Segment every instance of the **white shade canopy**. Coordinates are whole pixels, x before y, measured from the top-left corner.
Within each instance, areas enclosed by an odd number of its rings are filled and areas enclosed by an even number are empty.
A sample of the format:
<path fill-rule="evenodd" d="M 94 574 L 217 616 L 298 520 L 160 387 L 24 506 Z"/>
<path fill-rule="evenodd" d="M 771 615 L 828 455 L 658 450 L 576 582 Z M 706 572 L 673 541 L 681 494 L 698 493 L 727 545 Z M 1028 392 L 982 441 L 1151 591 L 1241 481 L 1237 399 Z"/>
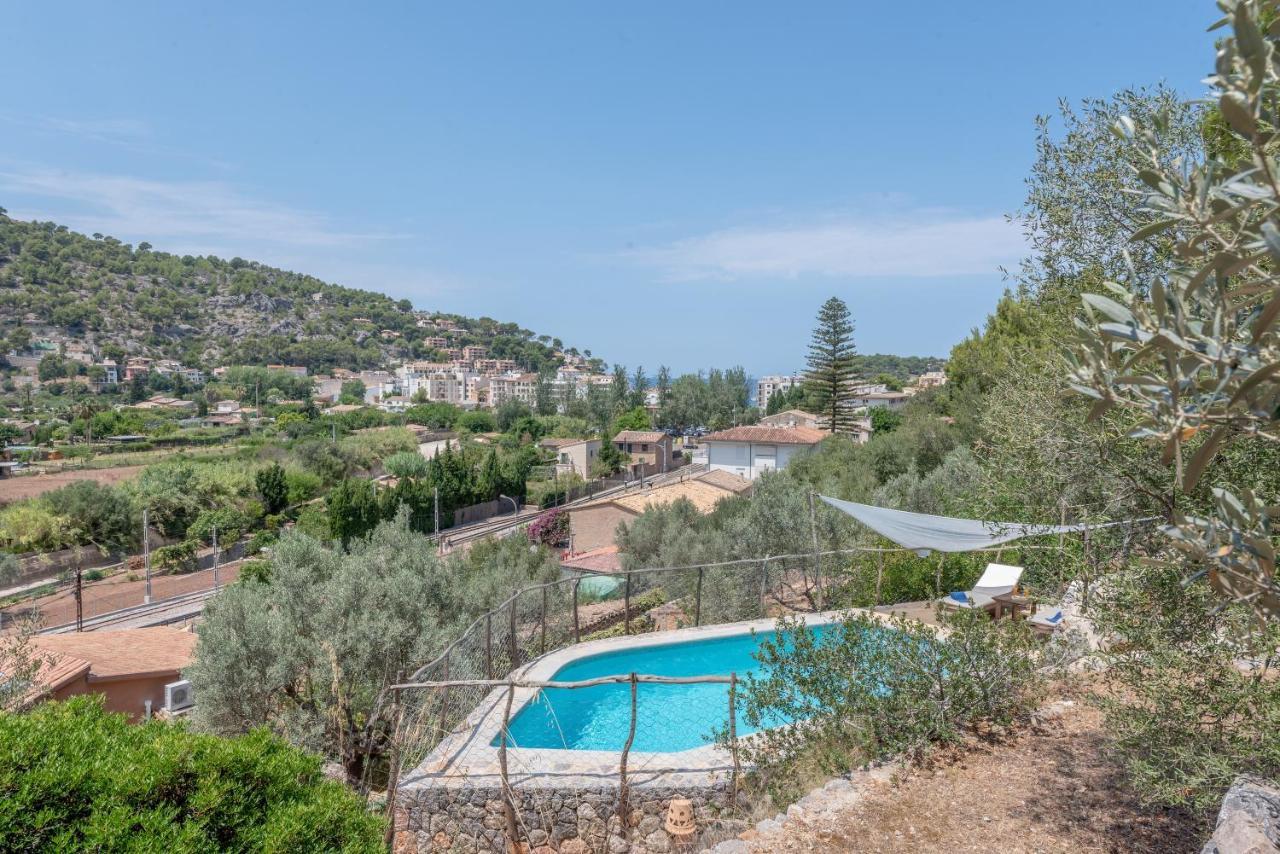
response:
<path fill-rule="evenodd" d="M 933 551 L 946 552 L 965 552 L 982 550 L 1027 537 L 1076 532 L 1123 523 L 1058 525 L 991 521 L 957 518 L 910 512 L 851 502 L 820 495 L 821 500 L 850 516 L 893 542 L 923 555 Z"/>

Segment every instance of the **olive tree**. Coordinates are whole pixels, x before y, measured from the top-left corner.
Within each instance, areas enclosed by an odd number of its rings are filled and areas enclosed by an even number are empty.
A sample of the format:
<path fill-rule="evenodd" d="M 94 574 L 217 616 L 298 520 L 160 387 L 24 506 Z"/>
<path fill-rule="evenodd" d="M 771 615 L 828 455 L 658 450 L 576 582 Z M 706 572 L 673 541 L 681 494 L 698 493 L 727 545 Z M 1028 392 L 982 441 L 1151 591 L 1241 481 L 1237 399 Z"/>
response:
<path fill-rule="evenodd" d="M 1115 134 L 1133 147 L 1135 177 L 1141 182 L 1146 221 L 1130 238 L 1138 249 L 1169 240 L 1174 261 L 1167 273 L 1143 277 L 1137 267 L 1120 281 L 1106 281 L 1104 293 L 1086 293 L 1074 360 L 1073 387 L 1094 400 L 1090 416 L 1097 418 L 1118 407 L 1137 414 L 1133 435 L 1159 443 L 1182 491 L 1191 492 L 1223 450 L 1234 444 L 1274 446 L 1280 439 L 1280 237 L 1280 168 L 1275 143 L 1280 121 L 1280 33 L 1261 22 L 1274 19 L 1280 6 L 1275 0 L 1223 0 L 1229 34 L 1218 43 L 1216 73 L 1209 79 L 1225 129 L 1238 145 L 1217 145 L 1200 158 L 1166 157 L 1167 114 L 1161 112 L 1143 119 L 1122 115 L 1114 125 Z M 1222 483 L 1213 487 L 1213 505 L 1202 512 L 1175 511 L 1165 531 L 1195 573 L 1204 575 L 1219 593 L 1248 603 L 1260 617 L 1280 618 L 1280 588 L 1276 582 L 1275 520 L 1280 514 L 1276 493 Z"/>

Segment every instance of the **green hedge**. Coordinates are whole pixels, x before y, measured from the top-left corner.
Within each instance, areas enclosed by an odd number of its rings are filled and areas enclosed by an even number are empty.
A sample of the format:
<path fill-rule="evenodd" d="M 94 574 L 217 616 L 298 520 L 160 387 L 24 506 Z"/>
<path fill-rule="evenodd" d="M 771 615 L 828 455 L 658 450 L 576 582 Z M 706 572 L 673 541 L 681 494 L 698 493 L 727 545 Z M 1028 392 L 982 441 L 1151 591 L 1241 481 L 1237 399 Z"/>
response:
<path fill-rule="evenodd" d="M 322 778 L 319 761 L 261 730 L 232 740 L 190 732 L 182 725 L 155 721 L 140 725 L 129 724 L 123 715 L 104 712 L 99 699 L 83 697 L 64 702 L 44 703 L 28 713 L 0 715 L 0 851 L 325 852 L 382 852 L 382 819 L 366 812 L 360 800 L 342 785 Z"/>

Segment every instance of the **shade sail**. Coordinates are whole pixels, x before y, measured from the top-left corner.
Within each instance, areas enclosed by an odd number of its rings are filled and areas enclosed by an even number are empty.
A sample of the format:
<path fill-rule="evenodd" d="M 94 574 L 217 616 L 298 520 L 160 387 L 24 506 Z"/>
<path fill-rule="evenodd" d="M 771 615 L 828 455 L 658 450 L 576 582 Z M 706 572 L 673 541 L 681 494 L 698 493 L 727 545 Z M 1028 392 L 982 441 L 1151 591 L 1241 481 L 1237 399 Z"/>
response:
<path fill-rule="evenodd" d="M 1002 522 L 946 517 L 884 508 L 836 499 L 820 495 L 821 500 L 849 515 L 881 535 L 904 547 L 921 552 L 963 552 L 980 550 L 1028 537 L 1074 532 L 1124 523 L 1056 525 Z"/>

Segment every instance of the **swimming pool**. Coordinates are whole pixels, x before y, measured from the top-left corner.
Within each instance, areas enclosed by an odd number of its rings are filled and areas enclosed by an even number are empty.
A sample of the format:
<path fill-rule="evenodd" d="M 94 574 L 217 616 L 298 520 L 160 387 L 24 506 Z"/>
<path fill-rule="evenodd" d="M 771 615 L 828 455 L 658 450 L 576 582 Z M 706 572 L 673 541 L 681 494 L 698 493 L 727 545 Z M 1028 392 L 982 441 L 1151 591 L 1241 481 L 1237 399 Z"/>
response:
<path fill-rule="evenodd" d="M 610 684 L 579 689 L 545 689 L 511 719 L 509 747 L 621 751 L 625 745 L 630 723 L 630 685 Z M 759 673 L 761 666 L 753 656 L 763 641 L 776 639 L 777 632 L 771 630 L 704 639 L 620 649 L 576 659 L 559 668 L 548 681 L 579 681 L 607 675 L 635 673 L 666 676 L 724 675 L 735 673 L 740 677 Z M 687 750 L 714 743 L 716 733 L 728 727 L 728 684 L 705 683 L 684 685 L 641 684 L 637 687 L 637 728 L 632 750 L 640 752 L 670 752 Z M 736 724 L 739 736 L 755 731 L 740 716 Z M 811 629 L 820 637 L 829 625 L 815 625 Z M 769 727 L 788 721 L 766 721 Z M 500 744 L 495 736 L 492 746 Z"/>

